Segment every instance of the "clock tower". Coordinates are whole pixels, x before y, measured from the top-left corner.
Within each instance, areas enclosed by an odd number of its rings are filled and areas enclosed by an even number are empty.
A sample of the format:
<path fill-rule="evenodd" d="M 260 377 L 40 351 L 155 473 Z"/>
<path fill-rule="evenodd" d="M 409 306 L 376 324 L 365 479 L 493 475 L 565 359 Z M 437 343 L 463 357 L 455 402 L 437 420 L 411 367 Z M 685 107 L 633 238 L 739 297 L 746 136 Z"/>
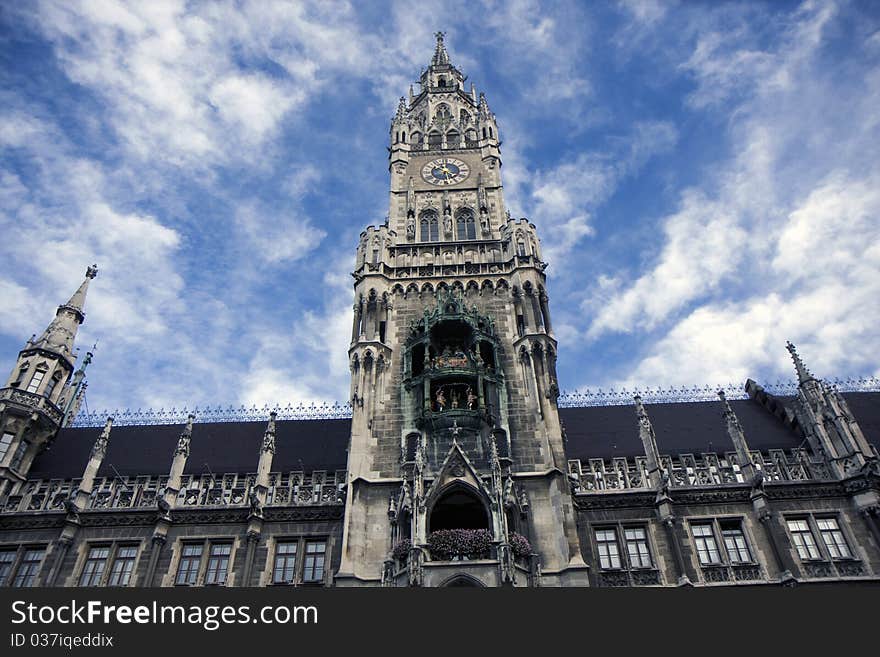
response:
<path fill-rule="evenodd" d="M 513 219 L 504 202 L 498 125 L 484 94 L 465 87 L 465 77 L 450 61 L 441 32 L 430 65 L 420 75 L 419 88 L 401 99 L 391 123 L 389 157 L 390 183 L 389 215 L 385 225 L 368 227 L 361 235 L 356 258 L 354 315 L 349 355 L 353 415 L 342 561 L 336 577 L 337 585 L 433 586 L 454 585 L 495 586 L 587 585 L 567 475 L 562 431 L 557 408 L 556 345 L 550 317 L 543 261 L 536 229 L 527 219 Z"/>

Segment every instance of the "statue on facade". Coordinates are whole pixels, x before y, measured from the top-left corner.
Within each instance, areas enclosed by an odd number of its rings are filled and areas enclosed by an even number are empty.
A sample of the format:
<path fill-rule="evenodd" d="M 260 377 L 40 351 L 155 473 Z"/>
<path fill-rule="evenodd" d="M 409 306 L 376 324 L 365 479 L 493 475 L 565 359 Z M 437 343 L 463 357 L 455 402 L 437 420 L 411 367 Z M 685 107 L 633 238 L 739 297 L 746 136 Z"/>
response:
<path fill-rule="evenodd" d="M 441 412 L 446 410 L 446 406 L 447 402 L 442 387 L 437 391 L 435 398 L 437 410 Z"/>
<path fill-rule="evenodd" d="M 467 408 L 470 410 L 477 410 L 477 397 L 470 386 L 468 386 L 466 391 L 467 401 Z"/>

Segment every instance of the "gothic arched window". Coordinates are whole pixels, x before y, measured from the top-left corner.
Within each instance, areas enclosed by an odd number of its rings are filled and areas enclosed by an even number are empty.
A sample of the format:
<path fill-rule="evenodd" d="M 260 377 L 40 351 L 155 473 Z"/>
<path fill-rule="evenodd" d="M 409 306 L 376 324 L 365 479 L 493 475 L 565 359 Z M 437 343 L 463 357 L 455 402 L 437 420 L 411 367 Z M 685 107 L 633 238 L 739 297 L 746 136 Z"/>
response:
<path fill-rule="evenodd" d="M 415 148 L 422 148 L 422 134 L 419 132 L 413 132 L 411 135 L 411 142 Z"/>
<path fill-rule="evenodd" d="M 439 241 L 439 225 L 437 213 L 434 211 L 426 211 L 421 214 L 420 221 L 420 233 L 421 241 L 425 242 L 432 241 Z"/>
<path fill-rule="evenodd" d="M 474 214 L 472 210 L 468 209 L 462 209 L 457 214 L 457 238 L 460 240 L 469 240 L 476 239 L 476 227 Z"/>
<path fill-rule="evenodd" d="M 442 145 L 442 133 L 435 131 L 433 131 L 428 134 L 428 144 L 429 148 L 440 148 Z"/>
<path fill-rule="evenodd" d="M 458 148 L 460 144 L 460 133 L 454 129 L 449 131 L 446 135 L 446 142 L 447 148 Z"/>

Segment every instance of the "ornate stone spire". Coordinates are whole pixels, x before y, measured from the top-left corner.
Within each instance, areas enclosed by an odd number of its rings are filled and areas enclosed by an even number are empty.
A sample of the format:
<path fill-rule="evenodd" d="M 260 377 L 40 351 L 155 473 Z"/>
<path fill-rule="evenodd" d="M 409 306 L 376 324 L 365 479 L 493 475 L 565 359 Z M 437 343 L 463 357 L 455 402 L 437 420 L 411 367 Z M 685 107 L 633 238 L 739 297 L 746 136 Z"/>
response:
<path fill-rule="evenodd" d="M 175 450 L 175 454 L 180 454 L 188 458 L 190 451 L 190 445 L 193 429 L 193 424 L 195 416 L 191 414 L 188 417 L 187 423 L 184 429 L 180 434 L 177 446 Z"/>
<path fill-rule="evenodd" d="M 795 345 L 789 341 L 786 343 L 786 347 L 792 358 L 796 369 L 799 381 L 802 384 L 815 379 L 811 373 L 810 373 L 797 353 Z"/>
<path fill-rule="evenodd" d="M 92 447 L 91 454 L 91 458 L 97 458 L 102 460 L 106 454 L 106 452 L 109 442 L 111 430 L 113 422 L 113 417 L 107 417 L 104 428 Z"/>
<path fill-rule="evenodd" d="M 56 312 L 56 316 L 38 339 L 32 342 L 32 346 L 41 348 L 63 354 L 71 359 L 74 342 L 79 325 L 84 321 L 85 316 L 84 309 L 86 297 L 90 281 L 97 275 L 97 265 L 93 265 L 87 268 L 84 281 L 66 304 L 59 306 Z"/>
<path fill-rule="evenodd" d="M 262 451 L 269 451 L 274 454 L 275 450 L 276 428 L 276 421 L 277 413 L 272 410 L 268 423 L 267 428 L 264 434 L 262 446 Z"/>
<path fill-rule="evenodd" d="M 407 105 L 405 97 L 401 96 L 399 99 L 399 102 L 396 114 L 395 120 L 400 121 L 404 120 L 406 116 Z"/>
<path fill-rule="evenodd" d="M 449 65 L 449 57 L 445 47 L 444 40 L 445 33 L 439 31 L 435 33 L 436 41 L 435 53 L 432 59 L 432 65 L 436 66 Z"/>

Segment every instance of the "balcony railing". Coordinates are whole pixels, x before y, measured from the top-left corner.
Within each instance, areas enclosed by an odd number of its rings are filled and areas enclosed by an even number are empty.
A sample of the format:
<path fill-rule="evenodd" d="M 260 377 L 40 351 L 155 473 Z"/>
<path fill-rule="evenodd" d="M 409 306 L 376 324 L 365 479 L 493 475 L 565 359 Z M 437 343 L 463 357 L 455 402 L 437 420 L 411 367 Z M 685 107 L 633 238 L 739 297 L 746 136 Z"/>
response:
<path fill-rule="evenodd" d="M 608 491 L 648 489 L 650 485 L 646 457 L 619 457 L 610 459 L 569 460 L 569 471 L 572 475 L 576 493 L 590 493 Z M 734 452 L 728 452 L 723 454 L 707 453 L 696 455 L 660 456 L 661 466 L 669 475 L 669 485 L 670 489 L 693 488 L 746 483 Z M 826 461 L 812 455 L 805 449 L 756 451 L 751 452 L 751 460 L 755 467 L 763 472 L 765 482 L 822 480 L 834 479 L 831 469 Z"/>
<path fill-rule="evenodd" d="M 48 417 L 53 423 L 60 424 L 63 416 L 62 411 L 53 403 L 44 396 L 11 387 L 0 389 L 0 401 L 5 401 L 25 406 L 42 413 Z"/>
<path fill-rule="evenodd" d="M 309 472 L 270 473 L 265 507 L 330 505 L 344 503 L 346 471 L 315 471 Z M 177 508 L 200 507 L 248 507 L 249 494 L 256 480 L 256 474 L 200 475 L 185 475 L 177 499 Z M 168 476 L 129 477 L 101 478 L 96 481 L 86 509 L 104 510 L 123 509 L 130 510 L 156 508 L 158 497 L 167 485 Z M 80 479 L 67 480 L 36 480 L 26 482 L 17 493 L 9 496 L 2 510 L 3 513 L 50 511 L 64 511 L 66 502 L 79 486 Z"/>

